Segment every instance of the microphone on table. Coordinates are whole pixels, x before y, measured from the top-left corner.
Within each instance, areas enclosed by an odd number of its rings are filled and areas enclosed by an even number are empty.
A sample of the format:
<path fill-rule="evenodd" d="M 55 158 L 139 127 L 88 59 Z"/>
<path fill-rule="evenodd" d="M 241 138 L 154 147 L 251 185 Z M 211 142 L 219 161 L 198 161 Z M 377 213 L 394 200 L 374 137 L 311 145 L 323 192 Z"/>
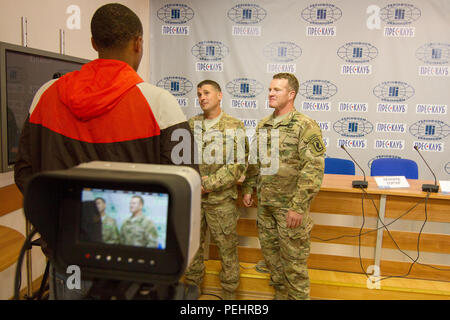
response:
<path fill-rule="evenodd" d="M 417 146 L 418 145 L 414 145 L 414 149 L 418 152 L 419 156 L 420 156 L 428 168 L 431 172 L 433 176 L 435 181 L 434 185 L 432 184 L 423 184 L 422 187 L 422 191 L 435 193 L 439 192 L 439 185 L 437 185 L 437 180 L 435 175 L 433 171 L 430 167 L 427 162 L 421 154 Z"/>
<path fill-rule="evenodd" d="M 356 180 L 352 181 L 352 187 L 355 188 L 366 188 L 368 187 L 368 183 L 366 179 L 366 175 L 364 171 L 361 167 L 356 161 L 345 148 L 343 144 L 340 147 L 347 153 L 355 164 L 359 167 L 362 172 L 364 176 L 364 180 L 363 181 L 359 180 Z"/>

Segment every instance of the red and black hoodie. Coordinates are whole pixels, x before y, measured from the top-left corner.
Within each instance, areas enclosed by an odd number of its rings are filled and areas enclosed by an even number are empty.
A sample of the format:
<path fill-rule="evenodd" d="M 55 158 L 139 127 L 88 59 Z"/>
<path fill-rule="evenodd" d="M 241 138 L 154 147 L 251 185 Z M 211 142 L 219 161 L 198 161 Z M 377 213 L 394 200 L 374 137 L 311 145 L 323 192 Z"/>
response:
<path fill-rule="evenodd" d="M 190 130 L 186 118 L 176 100 L 168 91 L 144 82 L 130 66 L 121 60 L 97 59 L 83 66 L 80 71 L 71 72 L 56 80 L 49 81 L 40 88 L 33 99 L 28 118 L 24 125 L 19 145 L 19 151 L 15 166 L 15 181 L 20 190 L 24 192 L 24 184 L 31 175 L 39 171 L 66 169 L 82 163 L 96 160 L 143 163 L 172 164 L 171 151 L 180 141 L 171 141 L 172 132 L 179 128 Z M 194 142 L 191 134 L 191 149 L 194 153 Z M 197 169 L 197 165 L 189 165 Z"/>

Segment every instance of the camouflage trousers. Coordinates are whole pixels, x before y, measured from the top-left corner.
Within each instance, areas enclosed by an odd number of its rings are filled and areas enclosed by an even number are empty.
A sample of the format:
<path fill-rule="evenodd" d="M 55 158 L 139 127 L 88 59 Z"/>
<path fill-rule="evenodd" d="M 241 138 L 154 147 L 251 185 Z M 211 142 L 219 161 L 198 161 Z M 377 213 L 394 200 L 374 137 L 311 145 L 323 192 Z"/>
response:
<path fill-rule="evenodd" d="M 257 219 L 259 236 L 262 252 L 267 266 L 270 272 L 271 278 L 270 284 L 276 289 L 276 298 L 302 300 L 309 299 L 310 284 L 307 266 L 307 260 L 310 250 L 310 231 L 312 227 L 312 222 L 308 215 L 299 227 L 293 229 L 287 228 L 286 219 L 288 209 L 268 206 L 259 206 Z"/>
<path fill-rule="evenodd" d="M 239 214 L 236 205 L 236 200 L 230 198 L 219 204 L 210 204 L 202 203 L 201 222 L 200 246 L 191 264 L 185 274 L 187 282 L 196 283 L 200 288 L 205 273 L 204 256 L 204 250 L 209 250 L 209 248 L 205 248 L 205 242 L 207 227 L 209 228 L 212 239 L 217 245 L 222 267 L 219 276 L 222 288 L 227 291 L 234 292 L 239 285 L 240 273 L 240 269 L 238 257 L 238 239 L 236 229 Z"/>

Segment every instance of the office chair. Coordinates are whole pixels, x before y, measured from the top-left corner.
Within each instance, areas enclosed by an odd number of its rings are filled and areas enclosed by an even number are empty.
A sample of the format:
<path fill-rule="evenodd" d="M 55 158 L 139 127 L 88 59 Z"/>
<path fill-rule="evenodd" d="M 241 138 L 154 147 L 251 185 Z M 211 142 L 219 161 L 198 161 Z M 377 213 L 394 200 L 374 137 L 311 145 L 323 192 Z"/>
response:
<path fill-rule="evenodd" d="M 325 158 L 325 168 L 324 173 L 327 174 L 334 174 L 351 175 L 355 175 L 355 167 L 354 163 L 350 160 L 337 158 Z"/>
<path fill-rule="evenodd" d="M 408 179 L 418 179 L 418 167 L 415 161 L 409 159 L 387 158 L 381 158 L 373 161 L 371 165 L 371 176 L 404 176 Z"/>

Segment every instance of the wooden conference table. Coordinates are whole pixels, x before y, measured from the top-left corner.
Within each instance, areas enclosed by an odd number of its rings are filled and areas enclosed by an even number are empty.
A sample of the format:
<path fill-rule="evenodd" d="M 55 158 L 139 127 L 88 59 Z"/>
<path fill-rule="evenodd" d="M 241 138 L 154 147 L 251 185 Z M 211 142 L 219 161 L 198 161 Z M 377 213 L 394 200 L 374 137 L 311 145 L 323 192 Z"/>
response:
<path fill-rule="evenodd" d="M 373 258 L 362 258 L 362 263 L 365 271 L 369 265 L 375 265 L 381 268 L 381 275 L 398 275 L 405 274 L 409 269 L 412 262 L 394 261 L 390 259 L 383 260 L 382 253 L 384 249 L 398 249 L 381 222 L 390 221 L 399 218 L 398 222 L 415 223 L 421 225 L 425 219 L 425 201 L 426 203 L 426 221 L 437 223 L 450 223 L 450 195 L 445 195 L 441 193 L 433 193 L 426 199 L 428 193 L 420 191 L 423 183 L 434 183 L 430 181 L 408 180 L 410 188 L 394 189 L 379 189 L 373 177 L 367 177 L 369 186 L 364 192 L 360 189 L 352 188 L 352 180 L 362 180 L 363 176 L 356 176 L 325 174 L 321 188 L 311 205 L 311 212 L 314 219 L 314 214 L 339 215 L 361 217 L 364 211 L 364 218 L 374 218 L 378 221 L 376 228 L 363 228 L 359 237 L 361 227 L 324 224 L 315 224 L 311 234 L 311 241 L 315 242 L 367 247 L 373 248 L 374 252 Z M 362 273 L 359 257 L 336 255 L 332 252 L 317 254 L 312 252 L 308 261 L 309 268 L 318 269 Z M 441 233 L 422 233 L 420 237 L 420 253 L 426 252 L 437 253 L 445 258 L 450 256 L 450 236 L 449 232 Z M 428 265 L 415 263 L 409 274 L 410 277 L 417 278 L 450 281 L 450 266 L 446 263 L 439 265 Z M 387 227 L 392 237 L 401 249 L 413 252 L 411 257 L 416 257 L 419 231 L 395 231 L 395 224 Z M 238 224 L 238 234 L 241 238 L 258 236 L 255 215 L 249 218 L 242 214 Z M 239 259 L 243 262 L 256 262 L 262 259 L 260 248 L 239 246 Z M 216 245 L 210 244 L 209 258 L 219 259 Z M 239 207 L 243 207 L 241 194 L 237 200 Z M 334 240 L 328 240 L 332 238 L 339 238 Z"/>

